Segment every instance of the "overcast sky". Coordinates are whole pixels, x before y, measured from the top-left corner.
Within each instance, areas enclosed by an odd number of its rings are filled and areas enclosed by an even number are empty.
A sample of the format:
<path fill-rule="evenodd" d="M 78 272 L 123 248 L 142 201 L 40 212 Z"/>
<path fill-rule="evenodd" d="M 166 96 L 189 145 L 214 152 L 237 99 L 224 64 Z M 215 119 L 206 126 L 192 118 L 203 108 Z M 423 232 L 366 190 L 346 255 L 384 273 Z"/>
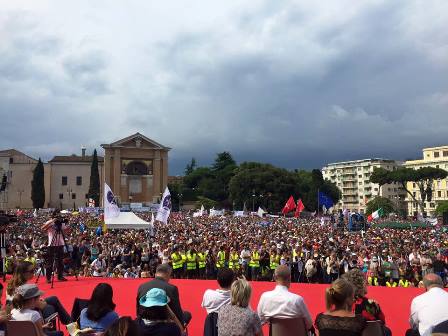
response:
<path fill-rule="evenodd" d="M 401 159 L 421 157 L 421 147 L 448 144 L 448 0 L 322 1 L 124 1 L 38 1 L 0 0 L 0 149 L 15 148 L 33 156 L 49 159 L 53 156 L 79 153 L 82 144 L 91 151 L 102 143 L 109 143 L 138 131 L 173 149 L 170 153 L 170 174 L 179 174 L 193 155 L 201 165 L 209 164 L 217 152 L 230 151 L 238 161 L 255 160 L 272 163 L 287 168 L 315 168 L 331 162 L 372 157 Z"/>

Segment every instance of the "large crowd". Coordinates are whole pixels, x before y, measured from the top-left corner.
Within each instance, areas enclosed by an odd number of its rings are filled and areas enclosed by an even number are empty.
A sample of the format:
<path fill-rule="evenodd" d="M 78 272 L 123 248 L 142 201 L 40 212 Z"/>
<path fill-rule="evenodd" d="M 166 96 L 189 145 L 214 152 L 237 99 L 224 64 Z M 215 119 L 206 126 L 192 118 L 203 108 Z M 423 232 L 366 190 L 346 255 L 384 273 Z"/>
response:
<path fill-rule="evenodd" d="M 99 221 L 101 215 L 77 212 L 63 215 L 68 222 L 64 235 L 66 243 L 64 258 L 64 273 L 85 276 L 124 278 L 145 278 L 154 276 L 157 265 L 166 263 L 172 265 L 174 278 L 205 279 L 215 279 L 220 268 L 229 268 L 251 280 L 273 280 L 273 272 L 278 265 L 288 265 L 291 269 L 293 282 L 330 283 L 352 269 L 361 269 L 369 285 L 397 287 L 418 286 L 427 273 L 437 273 L 446 284 L 447 278 L 448 244 L 448 231 L 443 227 L 403 229 L 380 228 L 373 225 L 365 231 L 349 232 L 330 222 L 323 222 L 318 218 L 260 218 L 256 216 L 240 217 L 194 217 L 189 213 L 172 213 L 167 225 L 155 221 L 154 230 L 104 230 Z M 48 242 L 47 232 L 41 226 L 53 215 L 49 212 L 21 211 L 8 226 L 6 237 L 7 253 L 5 261 L 5 271 L 11 273 L 19 260 L 28 260 L 34 264 L 37 273 L 46 273 L 43 266 Z M 151 213 L 137 213 L 141 218 L 150 221 Z"/>
<path fill-rule="evenodd" d="M 29 280 L 46 272 L 44 265 L 49 237 L 46 228 L 54 229 L 51 219 L 56 215 L 48 212 L 19 211 L 8 215 L 15 215 L 0 237 L 0 244 L 6 245 L 4 272 L 12 274 L 7 283 L 5 309 L 0 309 L 0 331 L 8 320 L 35 322 L 41 336 L 48 335 L 63 335 L 55 327 L 52 317 L 56 315 L 73 335 L 80 328 L 106 335 L 183 335 L 192 317 L 190 313 L 182 310 L 177 288 L 169 283 L 170 278 L 217 279 L 219 289 L 205 291 L 202 304 L 208 315 L 204 327 L 204 335 L 262 335 L 261 325 L 268 322 L 272 328 L 300 328 L 295 318 L 300 318 L 303 329 L 326 336 L 362 336 L 367 329 L 369 335 L 392 335 L 383 312 L 376 302 L 366 297 L 368 285 L 398 287 L 426 287 L 427 293 L 414 299 L 411 308 L 409 336 L 428 335 L 435 325 L 448 319 L 448 295 L 442 288 L 446 286 L 448 231 L 443 227 L 403 229 L 383 228 L 372 225 L 364 231 L 349 232 L 332 221 L 323 221 L 319 218 L 254 217 L 194 217 L 189 213 L 172 213 L 168 224 L 155 223 L 152 230 L 106 230 L 101 224 L 101 215 L 79 212 L 64 214 L 64 246 L 63 274 L 58 274 L 58 280 L 64 280 L 64 275 L 71 275 L 119 278 L 155 278 L 139 286 L 136 302 L 136 320 L 116 315 L 112 287 L 106 283 L 98 284 L 88 302 L 75 302 L 71 317 L 56 297 L 40 298 L 43 293 Z M 332 284 L 326 290 L 327 311 L 312 318 L 302 297 L 287 290 L 292 282 L 325 283 Z M 264 280 L 277 282 L 275 289 L 262 295 L 256 312 L 250 309 L 251 284 L 245 280 Z M 149 221 L 152 217 L 150 213 L 138 213 L 142 218 Z M 378 321 L 374 331 L 367 321 Z M 73 312 L 79 303 L 78 316 L 74 317 Z M 288 325 L 284 320 L 291 318 L 293 323 Z M 442 323 L 441 330 L 448 327 Z"/>

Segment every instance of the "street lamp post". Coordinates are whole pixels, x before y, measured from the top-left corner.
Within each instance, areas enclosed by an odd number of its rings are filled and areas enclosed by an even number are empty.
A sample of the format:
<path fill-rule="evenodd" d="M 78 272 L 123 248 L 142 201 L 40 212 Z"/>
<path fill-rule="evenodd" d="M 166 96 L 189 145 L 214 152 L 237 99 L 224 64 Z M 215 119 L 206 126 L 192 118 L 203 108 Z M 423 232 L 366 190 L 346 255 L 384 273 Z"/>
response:
<path fill-rule="evenodd" d="M 253 202 L 252 207 L 252 212 L 254 212 L 254 204 L 255 198 L 256 196 L 254 192 L 253 191 L 252 198 L 252 204 Z"/>

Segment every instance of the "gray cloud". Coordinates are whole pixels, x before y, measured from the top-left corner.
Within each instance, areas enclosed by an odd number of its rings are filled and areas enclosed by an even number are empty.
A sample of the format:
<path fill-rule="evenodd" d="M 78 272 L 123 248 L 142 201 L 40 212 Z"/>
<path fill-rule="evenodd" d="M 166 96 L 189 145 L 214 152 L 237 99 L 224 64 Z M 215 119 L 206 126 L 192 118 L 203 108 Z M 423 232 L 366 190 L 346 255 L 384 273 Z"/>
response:
<path fill-rule="evenodd" d="M 21 16 L 10 14 L 0 30 L 7 37 L 0 50 L 0 114 L 6 116 L 7 130 L 0 135 L 1 145 L 30 151 L 34 155 L 47 156 L 77 151 L 81 144 L 93 147 L 139 131 L 171 147 L 171 174 L 180 173 L 188 159 L 195 155 L 203 165 L 209 163 L 217 152 L 229 149 L 238 160 L 261 160 L 291 168 L 319 167 L 328 162 L 377 156 L 400 159 L 418 156 L 422 147 L 446 143 L 446 127 L 448 120 L 448 5 L 441 1 L 422 2 L 401 0 L 394 2 L 355 3 L 348 1 L 307 5 L 290 2 L 263 1 L 220 8 L 185 9 L 184 15 L 173 15 L 166 23 L 150 13 L 163 9 L 132 6 L 132 19 L 124 18 L 123 25 L 115 27 L 107 22 L 116 22 L 121 12 L 112 5 L 99 20 L 92 11 L 84 26 L 73 29 L 76 25 L 54 32 L 51 12 L 41 13 L 49 22 L 27 20 L 21 23 Z M 80 1 L 79 7 L 84 10 L 88 4 Z M 73 22 L 81 22 L 82 17 L 74 17 Z"/>

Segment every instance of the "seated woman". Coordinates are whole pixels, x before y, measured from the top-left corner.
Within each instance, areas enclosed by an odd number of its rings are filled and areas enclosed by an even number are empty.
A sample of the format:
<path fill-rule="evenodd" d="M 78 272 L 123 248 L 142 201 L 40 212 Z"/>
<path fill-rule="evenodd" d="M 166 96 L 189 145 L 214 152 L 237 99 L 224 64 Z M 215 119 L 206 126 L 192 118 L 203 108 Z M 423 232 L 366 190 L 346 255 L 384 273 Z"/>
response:
<path fill-rule="evenodd" d="M 178 324 L 173 320 L 174 318 L 168 309 L 168 304 L 169 300 L 164 290 L 157 288 L 153 288 L 147 292 L 145 296 L 141 297 L 138 304 L 142 307 L 140 316 L 137 318 L 137 322 L 140 328 L 140 336 L 181 336 L 181 330 Z"/>
<path fill-rule="evenodd" d="M 341 279 L 337 279 L 330 287 L 326 289 L 326 294 L 325 296 L 327 312 L 318 314 L 316 318 L 315 325 L 319 332 L 319 336 L 360 336 L 367 325 L 366 319 L 360 315 L 356 315 L 352 312 L 352 308 L 354 301 L 354 288 L 347 280 Z"/>
<path fill-rule="evenodd" d="M 231 286 L 231 297 L 230 304 L 224 306 L 219 310 L 217 323 L 219 336 L 229 336 L 234 335 L 257 336 L 262 335 L 261 323 L 257 313 L 253 312 L 248 306 L 250 301 L 252 290 L 250 284 L 244 279 L 239 279 L 233 282 Z"/>
<path fill-rule="evenodd" d="M 114 311 L 115 305 L 112 300 L 113 296 L 113 291 L 111 286 L 106 283 L 100 283 L 95 288 L 89 301 L 88 306 L 81 311 L 79 323 L 81 329 L 92 328 L 96 332 L 104 332 L 113 322 L 119 318 L 118 314 Z"/>
<path fill-rule="evenodd" d="M 38 330 L 40 336 L 52 335 L 53 336 L 63 336 L 63 333 L 59 331 L 54 331 L 44 332 L 44 328 L 48 327 L 48 325 L 43 323 L 43 319 L 41 315 L 37 310 L 42 308 L 43 302 L 39 297 L 44 293 L 39 290 L 37 286 L 33 284 L 26 284 L 21 286 L 16 289 L 16 293 L 12 301 L 12 304 L 14 308 L 11 312 L 11 316 L 13 320 L 22 321 L 32 321 L 36 326 Z"/>
<path fill-rule="evenodd" d="M 27 261 L 20 261 L 17 265 L 10 281 L 8 282 L 6 294 L 6 304 L 11 304 L 16 289 L 21 286 L 25 284 L 29 281 L 34 278 L 34 266 L 31 262 Z M 43 318 L 46 318 L 57 312 L 60 320 L 64 325 L 66 325 L 72 322 L 71 318 L 60 302 L 58 298 L 54 296 L 51 296 L 44 299 L 46 305 L 41 305 L 39 308 L 41 311 Z"/>
<path fill-rule="evenodd" d="M 106 331 L 103 335 L 104 336 L 135 336 L 140 335 L 139 332 L 139 328 L 135 321 L 133 321 L 131 317 L 127 316 L 123 317 L 121 317 L 114 322 Z"/>

